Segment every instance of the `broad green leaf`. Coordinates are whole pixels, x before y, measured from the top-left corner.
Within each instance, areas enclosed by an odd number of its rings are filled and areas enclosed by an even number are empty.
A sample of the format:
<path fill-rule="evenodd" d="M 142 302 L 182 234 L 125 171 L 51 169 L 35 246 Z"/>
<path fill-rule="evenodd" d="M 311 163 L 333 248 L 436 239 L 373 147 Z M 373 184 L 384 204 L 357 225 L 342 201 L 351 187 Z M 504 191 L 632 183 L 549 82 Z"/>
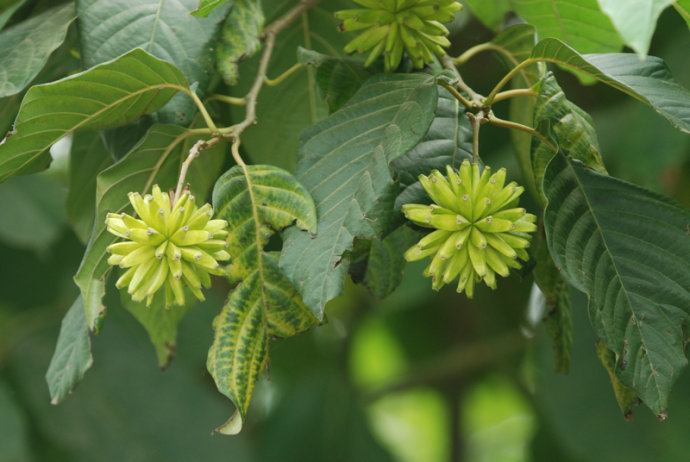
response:
<path fill-rule="evenodd" d="M 185 298 L 186 302 L 184 306 L 165 307 L 164 297 L 157 297 L 148 308 L 144 302 L 134 302 L 126 292 L 121 292 L 122 305 L 129 311 L 146 330 L 156 351 L 159 367 L 164 370 L 168 368 L 177 351 L 177 344 L 178 324 L 196 302 L 196 298 L 188 294 Z"/>
<path fill-rule="evenodd" d="M 601 10 L 610 17 L 613 23 L 626 45 L 630 46 L 640 57 L 646 57 L 658 18 L 662 11 L 672 4 L 675 0 L 598 0 Z"/>
<path fill-rule="evenodd" d="M 589 167 L 602 173 L 607 173 L 602 161 L 596 132 L 591 117 L 583 110 L 568 100 L 553 75 L 549 71 L 534 88 L 539 94 L 534 106 L 533 125 L 547 137 L 555 141 L 560 149 L 564 150 L 572 157 L 582 162 Z M 556 153 L 550 146 L 535 136 L 532 142 L 532 169 L 539 194 L 542 195 L 542 181 L 546 167 Z"/>
<path fill-rule="evenodd" d="M 322 97 L 328 105 L 330 114 L 335 112 L 347 102 L 367 79 L 374 75 L 375 71 L 370 68 L 365 68 L 362 62 L 353 59 L 334 57 L 300 47 L 299 46 L 297 56 L 299 62 L 306 65 L 313 65 L 316 69 L 316 81 Z"/>
<path fill-rule="evenodd" d="M 615 396 L 621 410 L 626 420 L 632 420 L 633 408 L 638 405 L 640 401 L 636 393 L 631 389 L 622 383 L 615 373 L 616 361 L 616 354 L 610 350 L 603 341 L 599 340 L 596 343 L 597 351 L 597 355 L 608 374 L 613 387 Z"/>
<path fill-rule="evenodd" d="M 143 117 L 132 123 L 106 130 L 100 131 L 101 139 L 105 147 L 114 161 L 118 161 L 124 157 L 145 135 L 155 122 L 155 115 L 149 115 Z"/>
<path fill-rule="evenodd" d="M 673 5 L 676 10 L 687 23 L 690 29 L 690 0 L 677 0 Z"/>
<path fill-rule="evenodd" d="M 70 168 L 69 191 L 65 205 L 68 218 L 76 234 L 83 243 L 88 242 L 94 223 L 96 192 L 96 179 L 98 174 L 113 163 L 109 154 L 103 145 L 98 132 L 91 131 L 89 132 L 78 132 L 73 136 L 70 157 Z"/>
<path fill-rule="evenodd" d="M 17 94 L 12 96 L 0 99 L 0 136 L 5 137 L 11 129 L 20 106 L 21 96 Z"/>
<path fill-rule="evenodd" d="M 17 247 L 34 249 L 38 251 L 47 250 L 50 246 L 60 235 L 66 224 L 66 220 L 63 205 L 65 196 L 63 188 L 56 182 L 44 175 L 11 178 L 8 182 L 0 184 L 0 196 L 2 200 L 0 204 L 0 240 Z"/>
<path fill-rule="evenodd" d="M 239 77 L 239 63 L 246 58 L 251 56 L 261 49 L 261 36 L 263 32 L 264 16 L 260 5 L 253 0 L 235 0 L 231 10 L 221 28 L 220 36 L 216 44 L 216 61 L 218 70 L 228 85 L 236 85 Z"/>
<path fill-rule="evenodd" d="M 419 175 L 427 175 L 434 169 L 444 172 L 447 164 L 458 170 L 463 160 L 472 160 L 472 130 L 469 120 L 464 114 L 464 107 L 451 95 L 444 89 L 440 89 L 435 116 L 430 127 L 422 140 L 412 149 L 403 156 L 391 163 L 391 168 L 400 185 L 400 192 L 396 199 L 395 209 L 399 211 L 404 203 L 429 203 L 429 198 L 418 180 Z"/>
<path fill-rule="evenodd" d="M 294 171 L 295 167 L 300 133 L 328 115 L 328 105 L 319 98 L 315 69 L 306 67 L 292 74 L 275 87 L 264 86 L 260 93 L 256 109 L 258 123 L 248 128 L 242 135 L 242 144 L 253 163 L 267 163 Z M 338 22 L 333 14 L 337 10 L 350 8 L 354 5 L 348 0 L 328 0 L 319 3 L 295 21 L 278 35 L 272 57 L 267 70 L 267 77 L 274 79 L 290 69 L 296 62 L 296 51 L 300 46 L 333 56 L 342 56 L 342 49 L 350 39 L 349 34 L 340 33 L 337 28 Z M 239 83 L 231 89 L 233 96 L 243 98 L 254 81 L 257 68 L 258 55 L 242 63 Z M 266 15 L 266 23 L 270 23 L 286 13 L 295 3 L 282 0 L 263 0 L 262 5 Z M 233 120 L 244 120 L 246 108 L 233 105 L 230 109 Z"/>
<path fill-rule="evenodd" d="M 49 366 L 46 376 L 52 404 L 57 404 L 63 401 L 81 381 L 87 370 L 92 366 L 93 362 L 89 332 L 81 296 L 79 295 L 63 319 L 54 353 Z"/>
<path fill-rule="evenodd" d="M 245 168 L 235 166 L 223 175 L 216 184 L 213 194 L 213 203 L 217 216 L 229 222 L 228 251 L 232 257 L 228 273 L 230 283 L 237 284 L 224 308 L 214 321 L 215 339 L 208 353 L 207 368 L 213 377 L 220 392 L 232 400 L 236 407 L 236 413 L 216 431 L 225 434 L 235 434 L 241 430 L 257 379 L 267 365 L 268 359 L 269 338 L 293 336 L 314 326 L 318 321 L 302 302 L 298 293 L 279 269 L 277 255 L 264 251 L 263 247 L 274 232 L 295 224 L 301 229 L 315 233 L 317 224 L 314 204 L 307 191 L 289 172 L 273 166 L 253 165 Z"/>
<path fill-rule="evenodd" d="M 302 133 L 300 145 L 297 177 L 308 189 L 316 204 L 319 223 L 318 235 L 314 237 L 293 228 L 285 231 L 281 266 L 290 280 L 301 293 L 305 303 L 319 319 L 323 319 L 323 310 L 327 301 L 341 294 L 349 266 L 346 253 L 352 249 L 354 239 L 373 238 L 389 224 L 393 211 L 385 206 L 394 186 L 388 164 L 399 158 L 416 145 L 426 134 L 433 119 L 438 97 L 436 79 L 428 75 L 379 74 L 367 81 L 347 104 L 326 119 Z"/>
<path fill-rule="evenodd" d="M 596 0 L 511 0 L 516 11 L 524 20 L 537 28 L 540 39 L 553 38 L 559 39 L 581 53 L 595 53 L 619 51 L 623 44 L 621 39 L 608 16 L 602 13 Z"/>
<path fill-rule="evenodd" d="M 75 281 L 81 290 L 89 328 L 94 331 L 99 331 L 106 309 L 101 300 L 104 293 L 104 281 L 110 270 L 107 260 L 107 246 L 116 241 L 116 237 L 106 231 L 104 221 L 108 212 L 119 213 L 133 213 L 127 194 L 133 191 L 144 193 L 150 192 L 152 185 L 157 184 L 164 190 L 175 188 L 181 164 L 187 156 L 189 150 L 200 137 L 189 136 L 186 128 L 169 125 L 154 125 L 143 140 L 122 160 L 103 171 L 98 176 L 96 189 L 96 211 L 94 227 L 81 264 L 75 277 Z M 225 145 L 219 144 L 209 151 L 205 151 L 192 163 L 188 173 L 187 180 L 194 195 L 204 199 L 220 168 L 221 155 L 225 149 Z"/>
<path fill-rule="evenodd" d="M 687 363 L 684 353 L 685 339 L 684 327 L 690 307 L 690 240 L 688 234 L 690 211 L 669 199 L 620 180 L 597 173 L 576 161 L 559 154 L 549 164 L 544 176 L 544 192 L 548 202 L 544 217 L 548 245 L 555 263 L 569 283 L 588 295 L 590 317 L 597 335 L 616 355 L 615 373 L 624 384 L 633 390 L 660 418 L 664 418 L 670 389 Z"/>
<path fill-rule="evenodd" d="M 511 9 L 510 0 L 464 0 L 464 3 L 471 9 L 473 14 L 487 27 L 495 31 L 500 29 L 503 24 L 505 16 Z"/>
<path fill-rule="evenodd" d="M 10 96 L 19 92 L 26 87 L 43 68 L 52 52 L 61 45 L 64 40 L 69 26 L 76 17 L 73 3 L 66 4 L 56 7 L 0 32 L 0 61 L 2 65 L 0 69 L 0 97 Z"/>
<path fill-rule="evenodd" d="M 15 124 L 15 130 L 0 146 L 0 182 L 14 175 L 31 173 L 46 168 L 51 159 L 48 150 L 53 143 L 76 130 L 85 129 L 101 129 L 129 123 L 145 114 L 153 112 L 163 105 L 178 91 L 187 87 L 184 77 L 174 65 L 158 60 L 140 49 L 136 49 L 115 60 L 95 67 L 81 73 L 50 84 L 32 86 L 24 97 Z"/>
<path fill-rule="evenodd" d="M 188 14 L 197 5 L 197 0 L 77 0 L 82 57 L 87 68 L 113 59 L 138 47 L 152 55 L 176 66 L 203 99 L 211 81 L 212 73 L 208 71 L 213 65 L 213 43 L 219 23 L 227 8 L 221 8 L 213 12 L 209 18 L 198 18 Z M 192 101 L 184 95 L 179 95 L 158 112 L 158 122 L 189 126 L 196 109 Z"/>
<path fill-rule="evenodd" d="M 392 293 L 401 283 L 406 264 L 403 253 L 420 239 L 420 234 L 405 226 L 401 226 L 383 239 L 374 239 L 371 243 L 371 248 L 367 260 L 363 282 L 377 299 L 383 299 Z"/>
<path fill-rule="evenodd" d="M 215 9 L 221 5 L 229 1 L 230 0 L 199 0 L 198 7 L 193 11 L 190 14 L 201 17 L 206 17 Z"/>
<path fill-rule="evenodd" d="M 555 265 L 548 249 L 543 231 L 543 226 L 540 226 L 539 232 L 533 239 L 532 253 L 536 262 L 533 272 L 534 279 L 545 298 L 545 309 L 542 319 L 552 344 L 555 370 L 565 374 L 569 373 L 573 346 L 573 332 L 569 286 Z"/>
<path fill-rule="evenodd" d="M 690 134 L 690 91 L 674 81 L 670 72 L 665 63 L 660 58 L 649 56 L 644 60 L 633 54 L 619 53 L 581 55 L 560 41 L 553 39 L 543 39 L 537 45 L 531 55 L 533 59 L 553 62 L 586 74 L 629 95 L 650 106 L 676 128 Z"/>

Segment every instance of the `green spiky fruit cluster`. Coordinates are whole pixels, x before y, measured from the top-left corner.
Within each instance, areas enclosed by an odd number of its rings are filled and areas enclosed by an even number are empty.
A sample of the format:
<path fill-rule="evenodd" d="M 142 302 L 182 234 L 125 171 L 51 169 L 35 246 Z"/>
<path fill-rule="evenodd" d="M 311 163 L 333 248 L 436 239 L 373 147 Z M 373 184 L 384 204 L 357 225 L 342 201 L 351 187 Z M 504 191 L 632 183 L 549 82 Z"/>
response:
<path fill-rule="evenodd" d="M 134 301 L 144 301 L 150 306 L 157 292 L 161 289 L 165 294 L 165 305 L 185 305 L 184 286 L 188 288 L 197 299 L 205 300 L 200 287 L 210 287 L 210 274 L 223 275 L 224 271 L 217 262 L 229 260 L 230 256 L 226 250 L 227 222 L 223 220 L 212 220 L 213 210 L 209 203 L 197 209 L 193 195 L 186 191 L 172 205 L 169 195 L 162 193 L 158 186 L 154 184 L 151 195 L 142 196 L 138 193 L 129 193 L 129 200 L 139 218 L 135 218 L 125 213 L 119 214 L 109 213 L 106 219 L 107 231 L 126 240 L 110 245 L 107 250 L 112 254 L 107 263 L 126 269 L 115 284 L 119 288 L 128 287 L 128 291 Z"/>
<path fill-rule="evenodd" d="M 368 67 L 383 52 L 386 71 L 396 70 L 401 60 L 403 52 L 405 50 L 416 68 L 422 68 L 424 64 L 432 62 L 434 55 L 441 56 L 445 54 L 444 47 L 451 45 L 446 37 L 450 31 L 442 24 L 452 21 L 454 13 L 461 9 L 462 5 L 454 0 L 353 0 L 366 8 L 337 11 L 336 18 L 343 20 L 339 28 L 343 31 L 354 31 L 367 29 L 345 46 L 346 53 L 358 52 L 363 53 L 370 52 L 365 64 Z"/>
<path fill-rule="evenodd" d="M 506 170 L 502 168 L 493 174 L 488 166 L 481 171 L 479 165 L 464 161 L 457 173 L 452 167 L 447 166 L 447 177 L 435 169 L 428 177 L 420 174 L 419 181 L 434 203 L 430 205 L 405 204 L 402 209 L 406 217 L 419 226 L 435 229 L 404 254 L 406 261 L 414 261 L 429 257 L 433 259 L 423 274 L 432 277 L 432 287 L 437 290 L 459 277 L 457 292 L 465 292 L 468 297 L 473 297 L 475 283 L 482 281 L 491 288 L 496 288 L 496 275 L 507 276 L 511 268 L 521 268 L 518 258 L 525 261 L 530 258 L 526 250 L 530 242 L 530 233 L 536 230 L 536 216 L 516 206 L 524 188 L 513 182 L 505 185 Z"/>

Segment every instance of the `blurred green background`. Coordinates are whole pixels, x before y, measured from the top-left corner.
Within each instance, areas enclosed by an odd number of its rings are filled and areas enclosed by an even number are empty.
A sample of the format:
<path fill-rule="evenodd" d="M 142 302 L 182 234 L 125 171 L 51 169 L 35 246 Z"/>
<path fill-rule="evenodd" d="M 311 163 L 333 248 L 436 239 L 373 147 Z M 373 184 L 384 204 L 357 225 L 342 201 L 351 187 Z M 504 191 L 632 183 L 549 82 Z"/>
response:
<path fill-rule="evenodd" d="M 637 408 L 633 422 L 623 420 L 605 372 L 597 358 L 583 294 L 573 293 L 574 351 L 570 375 L 554 374 L 551 348 L 542 326 L 532 325 L 528 312 L 532 278 L 512 275 L 494 293 L 483 287 L 472 302 L 448 289 L 432 293 L 429 281 L 421 278 L 422 264 L 409 265 L 400 288 L 385 301 L 377 301 L 364 289 L 349 283 L 345 295 L 327 306 L 328 324 L 298 337 L 272 343 L 270 380 L 264 377 L 257 388 L 244 431 L 237 437 L 211 436 L 211 430 L 232 414 L 232 404 L 218 393 L 205 369 L 205 357 L 212 338 L 211 320 L 218 311 L 229 288 L 219 281 L 205 303 L 196 306 L 181 323 L 176 359 L 165 373 L 160 370 L 144 329 L 121 307 L 116 291 L 109 290 L 107 320 L 101 334 L 92 338 L 95 364 L 72 396 L 59 406 L 51 406 L 44 378 L 63 316 L 78 293 L 72 281 L 84 248 L 69 227 L 64 212 L 66 160 L 59 157 L 47 173 L 12 179 L 0 186 L 0 461 L 196 461 L 200 460 L 279 461 L 521 462 L 526 461 L 687 461 L 690 420 L 690 375 L 686 370 L 673 391 L 668 421 L 661 423 L 645 408 Z M 569 98 L 593 114 L 606 164 L 612 174 L 672 196 L 690 207 L 690 137 L 675 131 L 649 108 L 603 86 L 583 87 L 570 75 L 559 71 L 558 77 Z M 679 83 L 690 88 L 690 35 L 684 22 L 670 9 L 661 17 L 650 54 L 664 57 Z M 482 150 L 485 162 L 517 171 L 506 132 L 492 126 L 482 130 Z M 481 55 L 463 70 L 469 83 L 484 92 L 501 72 L 500 63 L 490 55 Z M 491 34 L 475 21 L 461 19 L 457 51 L 491 38 Z"/>

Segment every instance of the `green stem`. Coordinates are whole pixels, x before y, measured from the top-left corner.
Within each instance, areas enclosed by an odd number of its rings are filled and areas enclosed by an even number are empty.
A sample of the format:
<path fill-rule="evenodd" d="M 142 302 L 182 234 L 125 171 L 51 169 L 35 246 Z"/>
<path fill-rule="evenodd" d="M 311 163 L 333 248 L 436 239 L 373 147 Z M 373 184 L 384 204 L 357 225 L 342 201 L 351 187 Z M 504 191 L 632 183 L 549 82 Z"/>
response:
<path fill-rule="evenodd" d="M 201 114 L 208 128 L 214 133 L 218 132 L 217 128 L 206 108 L 203 103 L 195 93 L 189 89 L 183 87 L 179 87 L 182 91 L 186 93 L 193 101 L 197 107 Z"/>
<path fill-rule="evenodd" d="M 286 79 L 295 72 L 299 70 L 304 65 L 301 63 L 297 63 L 291 67 L 286 71 L 274 79 L 270 79 L 267 77 L 264 78 L 264 84 L 268 86 L 276 86 L 283 82 Z"/>
<path fill-rule="evenodd" d="M 473 163 L 478 165 L 479 155 L 479 131 L 484 118 L 484 113 L 485 112 L 481 111 L 477 114 L 468 113 L 467 115 L 471 122 L 473 130 Z"/>
<path fill-rule="evenodd" d="M 513 62 L 514 66 L 518 64 L 518 62 L 513 55 L 504 48 L 490 42 L 479 44 L 472 47 L 467 50 L 458 57 L 454 59 L 455 65 L 460 66 L 464 64 L 468 61 L 473 57 L 478 54 L 485 51 L 495 51 L 502 54 L 508 59 Z"/>
<path fill-rule="evenodd" d="M 528 126 L 518 123 L 502 119 L 496 117 L 490 113 L 488 117 L 488 121 L 493 125 L 516 130 L 522 131 L 536 137 L 542 141 L 555 151 L 557 151 L 558 147 L 552 143 L 549 139 L 534 129 Z"/>
<path fill-rule="evenodd" d="M 494 98 L 493 103 L 499 102 L 510 98 L 522 96 L 527 96 L 534 97 L 538 96 L 538 92 L 530 89 L 516 89 L 504 91 L 497 93 Z"/>
<path fill-rule="evenodd" d="M 229 104 L 233 105 L 242 106 L 246 105 L 245 98 L 240 98 L 219 94 L 215 94 L 208 97 L 206 101 L 210 101 L 217 100 Z"/>
<path fill-rule="evenodd" d="M 468 85 L 464 81 L 454 62 L 453 58 L 448 55 L 444 55 L 441 59 L 444 68 L 451 70 L 454 74 L 457 81 L 456 85 L 459 89 L 464 91 L 468 94 L 473 106 L 477 108 L 482 106 L 484 100 L 482 96 L 477 93 Z"/>
<path fill-rule="evenodd" d="M 472 103 L 468 100 L 452 86 L 445 82 L 439 80 L 438 83 L 443 87 L 449 91 L 463 106 L 468 109 L 472 109 L 473 107 Z"/>
<path fill-rule="evenodd" d="M 530 65 L 540 61 L 540 59 L 536 58 L 529 58 L 521 62 L 507 73 L 498 83 L 492 90 L 486 98 L 485 104 L 490 107 L 499 91 L 516 75 L 520 72 L 525 68 Z"/>

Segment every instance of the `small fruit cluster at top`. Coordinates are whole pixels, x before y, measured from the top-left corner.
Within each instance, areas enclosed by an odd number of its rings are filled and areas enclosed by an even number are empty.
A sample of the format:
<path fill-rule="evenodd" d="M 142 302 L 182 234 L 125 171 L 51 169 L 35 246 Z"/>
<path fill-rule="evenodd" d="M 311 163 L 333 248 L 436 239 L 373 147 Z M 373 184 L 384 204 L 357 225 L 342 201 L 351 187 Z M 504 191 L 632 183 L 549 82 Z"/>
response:
<path fill-rule="evenodd" d="M 117 281 L 116 286 L 120 289 L 128 285 L 128 291 L 134 301 L 146 301 L 146 305 L 150 306 L 157 292 L 162 289 L 165 294 L 165 306 L 185 305 L 184 286 L 199 300 L 205 300 L 200 287 L 209 287 L 211 282 L 209 274 L 222 275 L 224 271 L 217 262 L 229 260 L 230 256 L 226 250 L 227 222 L 223 220 L 212 220 L 213 210 L 209 203 L 197 209 L 193 195 L 185 190 L 172 205 L 169 195 L 162 193 L 158 185 L 153 185 L 152 194 L 143 196 L 138 193 L 129 193 L 129 200 L 139 218 L 135 218 L 125 213 L 119 214 L 109 213 L 106 219 L 107 231 L 126 240 L 110 245 L 107 250 L 112 254 L 107 263 L 126 269 Z"/>
<path fill-rule="evenodd" d="M 461 9 L 462 5 L 454 0 L 353 0 L 366 8 L 342 10 L 336 13 L 336 17 L 341 20 L 340 29 L 345 32 L 367 29 L 345 46 L 346 53 L 357 52 L 361 53 L 370 52 L 365 64 L 369 67 L 383 52 L 385 71 L 394 71 L 401 62 L 403 51 L 406 51 L 416 68 L 421 68 L 427 63 L 433 62 L 435 56 L 442 56 L 446 53 L 443 48 L 451 45 L 446 36 L 450 33 L 443 24 L 453 20 L 453 14 Z"/>
<path fill-rule="evenodd" d="M 408 219 L 419 226 L 437 229 L 424 237 L 403 255 L 408 262 L 433 257 L 423 275 L 432 277 L 432 287 L 437 290 L 459 277 L 457 292 L 465 292 L 468 297 L 473 297 L 475 283 L 481 281 L 491 288 L 496 288 L 496 274 L 506 277 L 512 267 L 518 269 L 522 266 L 517 259 L 528 260 L 529 256 L 526 250 L 530 242 L 530 233 L 536 230 L 536 217 L 516 205 L 524 189 L 513 181 L 505 186 L 506 170 L 502 168 L 492 175 L 488 165 L 480 173 L 480 167 L 465 160 L 457 173 L 451 166 L 447 166 L 447 177 L 435 169 L 428 177 L 420 174 L 419 181 L 434 202 L 430 205 L 406 204 L 401 209 Z"/>

